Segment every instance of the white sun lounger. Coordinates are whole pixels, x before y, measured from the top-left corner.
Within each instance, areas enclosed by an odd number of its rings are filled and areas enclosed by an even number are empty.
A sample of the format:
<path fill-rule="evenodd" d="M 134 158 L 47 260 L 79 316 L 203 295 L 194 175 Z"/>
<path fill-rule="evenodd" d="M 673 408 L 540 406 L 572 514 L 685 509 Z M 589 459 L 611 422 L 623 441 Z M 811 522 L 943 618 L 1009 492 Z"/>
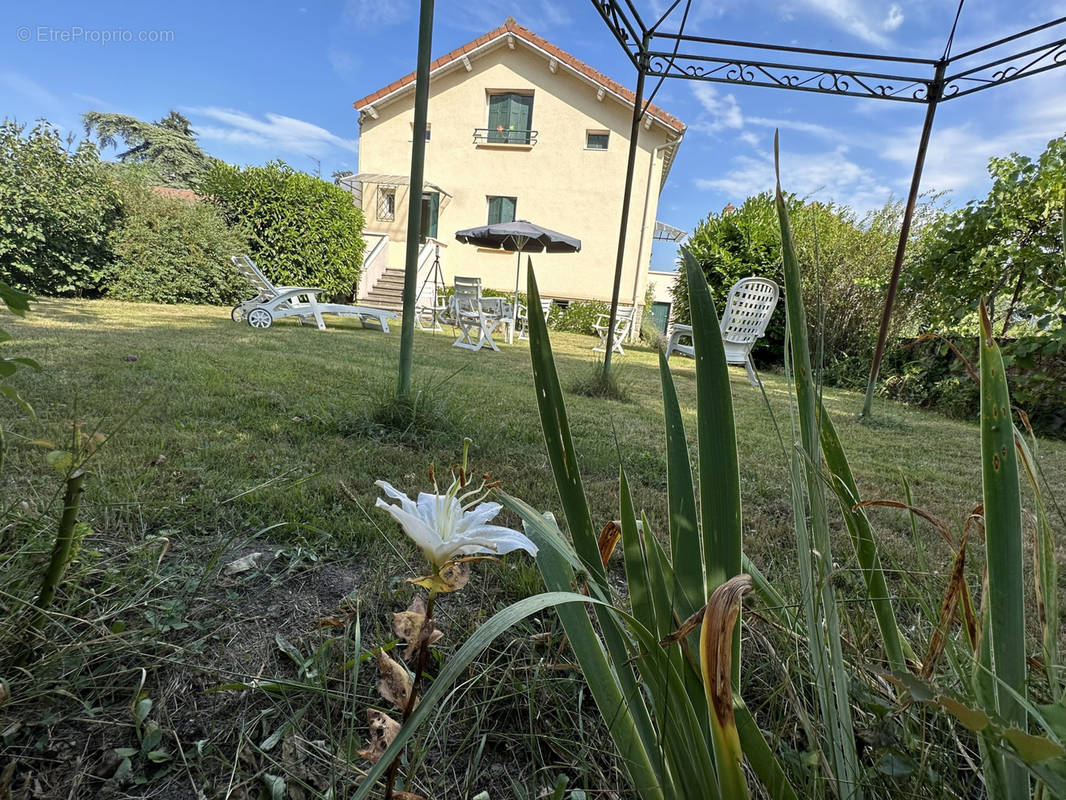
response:
<path fill-rule="evenodd" d="M 295 316 L 301 324 L 314 320 L 320 330 L 326 329 L 321 315 L 326 314 L 359 318 L 364 326 L 377 328 L 385 333 L 389 333 L 388 320 L 398 318 L 394 312 L 368 307 L 341 304 L 319 303 L 317 295 L 326 291 L 322 288 L 274 286 L 266 277 L 249 256 L 242 255 L 230 258 L 231 262 L 249 281 L 259 293 L 256 297 L 241 303 L 233 308 L 231 316 L 234 321 L 246 321 L 252 328 L 268 329 L 276 319 Z"/>

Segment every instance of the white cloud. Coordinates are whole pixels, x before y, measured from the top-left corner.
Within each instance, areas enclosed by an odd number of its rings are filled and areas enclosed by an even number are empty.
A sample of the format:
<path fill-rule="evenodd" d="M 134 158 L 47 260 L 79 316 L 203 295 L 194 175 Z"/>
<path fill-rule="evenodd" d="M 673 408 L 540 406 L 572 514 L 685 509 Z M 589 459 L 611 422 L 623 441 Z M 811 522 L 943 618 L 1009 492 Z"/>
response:
<path fill-rule="evenodd" d="M 904 20 L 904 15 L 901 7 L 897 4 L 892 4 L 889 9 L 886 17 L 882 22 L 882 29 L 890 33 L 896 31 L 902 24 Z"/>
<path fill-rule="evenodd" d="M 798 195 L 849 206 L 860 214 L 882 205 L 892 197 L 893 192 L 872 170 L 849 159 L 846 147 L 840 146 L 831 151 L 803 154 L 785 153 L 782 157 L 782 182 L 784 190 Z M 754 155 L 741 155 L 733 160 L 731 169 L 720 177 L 694 180 L 697 188 L 722 192 L 736 203 L 749 196 L 773 189 L 775 182 L 772 152 L 761 151 Z"/>
<path fill-rule="evenodd" d="M 282 153 L 298 153 L 314 157 L 333 154 L 337 149 L 357 153 L 357 140 L 340 137 L 321 127 L 305 121 L 274 113 L 268 113 L 261 119 L 242 111 L 216 107 L 195 107 L 186 109 L 193 119 L 194 127 L 202 139 L 227 142 Z M 208 119 L 220 125 L 196 123 L 197 117 Z"/>
<path fill-rule="evenodd" d="M 839 28 L 868 43 L 884 48 L 891 42 L 884 32 L 893 32 L 898 29 L 904 20 L 902 9 L 898 3 L 892 3 L 887 10 L 882 11 L 883 3 L 866 0 L 801 0 L 804 4 L 820 15 L 826 18 Z"/>
<path fill-rule="evenodd" d="M 784 118 L 778 119 L 759 117 L 746 117 L 745 122 L 763 127 L 796 131 L 809 134 L 824 139 L 832 141 L 844 141 L 849 138 L 837 130 L 820 124 Z"/>
<path fill-rule="evenodd" d="M 460 30 L 483 34 L 502 25 L 508 16 L 513 16 L 519 24 L 539 33 L 570 26 L 573 22 L 568 3 L 561 0 L 529 0 L 518 7 L 512 0 L 478 0 L 478 2 L 464 3 L 453 13 L 438 13 L 437 18 L 442 22 Z"/>
<path fill-rule="evenodd" d="M 35 107 L 33 114 L 37 116 L 53 116 L 62 106 L 57 97 L 48 90 L 27 76 L 20 73 L 7 71 L 9 72 L 0 72 L 0 85 L 21 96 Z"/>
<path fill-rule="evenodd" d="M 715 87 L 708 83 L 693 82 L 691 86 L 693 94 L 706 113 L 690 126 L 691 129 L 712 134 L 727 129 L 741 129 L 744 124 L 744 117 L 741 109 L 733 94 L 721 95 Z"/>
<path fill-rule="evenodd" d="M 327 53 L 327 57 L 334 72 L 338 75 L 344 77 L 354 74 L 357 70 L 360 64 L 360 59 L 352 53 L 350 49 L 343 49 L 336 47 L 330 47 Z"/>
<path fill-rule="evenodd" d="M 924 189 L 955 192 L 970 196 L 988 184 L 987 167 L 989 158 L 1017 152 L 1034 156 L 1043 150 L 1049 140 L 1062 135 L 1066 129 L 1066 104 L 1046 101 L 1058 91 L 1062 78 L 1050 74 L 1032 77 L 1012 90 L 1006 87 L 994 88 L 983 94 L 945 103 L 938 115 L 954 114 L 958 118 L 946 120 L 939 115 L 933 126 L 922 182 Z M 910 126 L 883 137 L 870 140 L 884 158 L 906 168 L 906 178 L 900 178 L 900 185 L 906 185 L 914 162 L 920 130 L 917 126 Z M 988 98 L 997 113 L 988 119 L 968 112 L 961 116 L 954 103 L 976 102 L 978 97 Z M 992 99 L 992 92 L 1006 92 L 1001 100 Z"/>
<path fill-rule="evenodd" d="M 347 0 L 344 7 L 343 16 L 345 20 L 365 28 L 392 26 L 403 22 L 413 15 L 414 4 L 408 0 Z"/>
<path fill-rule="evenodd" d="M 71 96 L 91 106 L 93 110 L 98 110 L 113 111 L 117 110 L 117 106 L 108 101 L 92 95 L 75 92 Z"/>

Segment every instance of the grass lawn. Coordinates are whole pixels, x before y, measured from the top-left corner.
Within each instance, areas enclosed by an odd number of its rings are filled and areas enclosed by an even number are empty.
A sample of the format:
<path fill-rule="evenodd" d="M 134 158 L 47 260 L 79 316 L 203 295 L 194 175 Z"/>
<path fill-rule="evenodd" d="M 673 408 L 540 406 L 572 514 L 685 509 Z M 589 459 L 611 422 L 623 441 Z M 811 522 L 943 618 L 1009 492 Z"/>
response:
<path fill-rule="evenodd" d="M 38 412 L 35 420 L 2 406 L 6 451 L 0 482 L 6 515 L 0 522 L 0 610 L 10 621 L 35 591 L 57 516 L 59 481 L 31 439 L 61 440 L 69 419 L 111 435 L 93 462 L 81 518 L 91 526 L 69 576 L 79 587 L 60 594 L 62 615 L 49 622 L 44 656 L 33 668 L 5 667 L 13 698 L 0 709 L 0 744 L 39 785 L 39 796 L 258 796 L 267 775 L 284 775 L 293 797 L 345 791 L 358 772 L 342 757 L 362 745 L 364 707 L 376 703 L 370 664 L 355 674 L 360 654 L 392 640 L 390 612 L 405 608 L 412 592 L 402 579 L 420 572 L 415 552 L 387 515 L 373 508 L 379 478 L 410 494 L 428 488 L 427 466 L 452 464 L 469 436 L 473 468 L 539 508 L 558 512 L 558 501 L 544 450 L 526 343 L 479 354 L 453 348 L 449 334 L 416 333 L 415 380 L 430 406 L 446 415 L 452 429 L 397 441 L 370 414 L 394 390 L 399 334 L 383 335 L 333 317 L 325 334 L 286 321 L 265 332 L 229 321 L 227 309 L 47 300 L 25 319 L 4 324 L 16 339 L 10 350 L 39 360 L 42 373 L 20 372 L 15 384 Z M 485 787 L 496 797 L 534 797 L 560 774 L 589 789 L 622 786 L 598 717 L 571 672 L 540 645 L 553 623 L 548 616 L 528 623 L 490 652 L 414 749 L 415 791 L 430 797 L 469 797 Z M 870 424 L 856 423 L 860 395 L 828 389 L 824 395 L 865 498 L 902 499 L 905 474 L 917 504 L 956 531 L 981 498 L 978 426 L 881 401 Z M 596 524 L 617 517 L 618 459 L 626 466 L 636 502 L 659 532 L 666 530 L 663 422 L 656 355 L 634 347 L 614 363 L 631 400 L 625 403 L 567 395 L 570 419 Z M 736 367 L 732 370 L 748 556 L 792 599 L 797 580 L 786 467 L 773 418 L 789 439 L 788 387 L 780 374 L 764 376 L 770 407 Z M 445 652 L 456 647 L 481 618 L 541 586 L 528 558 L 519 554 L 505 566 L 477 565 L 471 587 L 438 605 Z M 910 523 L 900 511 L 873 510 L 873 519 L 904 615 L 915 584 L 942 593 L 944 574 L 915 575 Z M 154 700 L 150 718 L 165 732 L 158 763 L 133 753 L 126 778 L 108 780 L 123 765 L 114 748 L 139 748 L 144 734 L 130 714 L 130 702 L 141 689 Z M 591 337 L 552 334 L 563 386 L 592 370 Z M 1066 442 L 1041 441 L 1039 458 L 1055 494 L 1066 497 Z M 845 599 L 859 601 L 861 585 L 846 536 L 839 530 L 834 552 Z M 695 398 L 693 362 L 681 358 L 671 364 L 693 441 Z M 341 628 L 315 628 L 347 596 L 360 613 Z M 919 530 L 942 573 L 950 570 L 950 555 L 929 526 Z M 847 627 L 859 648 L 869 625 L 857 613 Z M 226 575 L 225 564 L 257 553 L 253 568 Z M 292 683 L 275 692 L 252 687 L 277 676 Z M 0 622 L 0 638 L 12 635 L 12 625 Z"/>

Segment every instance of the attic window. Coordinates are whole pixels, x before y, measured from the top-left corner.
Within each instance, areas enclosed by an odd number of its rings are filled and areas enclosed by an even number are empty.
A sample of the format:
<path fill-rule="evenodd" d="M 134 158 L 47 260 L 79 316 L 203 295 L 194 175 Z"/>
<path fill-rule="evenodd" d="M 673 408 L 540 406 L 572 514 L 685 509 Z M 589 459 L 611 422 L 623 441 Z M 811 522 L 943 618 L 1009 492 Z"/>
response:
<path fill-rule="evenodd" d="M 425 131 L 425 141 L 429 142 L 431 139 L 431 123 L 427 121 Z M 413 121 L 410 123 L 412 132 L 412 138 L 410 141 L 414 141 L 414 123 Z"/>
<path fill-rule="evenodd" d="M 593 130 L 588 130 L 586 133 L 586 149 L 591 150 L 608 150 L 609 135 L 609 131 Z"/>

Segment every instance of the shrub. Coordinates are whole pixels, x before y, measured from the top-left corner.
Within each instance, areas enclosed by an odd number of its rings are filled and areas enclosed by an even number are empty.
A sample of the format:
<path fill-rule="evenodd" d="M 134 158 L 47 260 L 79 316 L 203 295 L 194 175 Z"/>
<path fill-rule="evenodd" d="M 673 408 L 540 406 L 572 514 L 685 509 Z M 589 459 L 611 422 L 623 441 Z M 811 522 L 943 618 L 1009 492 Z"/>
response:
<path fill-rule="evenodd" d="M 354 296 L 361 268 L 364 249 L 362 212 L 354 205 L 351 195 L 340 187 L 295 170 L 279 161 L 261 167 L 251 166 L 243 168 L 216 162 L 207 173 L 199 188 L 201 193 L 212 198 L 220 206 L 225 220 L 232 226 L 244 226 L 249 232 L 249 253 L 268 277 L 278 284 L 321 287 L 334 298 L 349 298 Z"/>
<path fill-rule="evenodd" d="M 1019 323 L 1030 323 L 1039 329 L 1052 331 L 1066 327 L 1066 261 L 1063 257 L 1063 187 L 1066 182 L 1066 135 L 1050 141 L 1042 154 L 1035 160 L 1017 154 L 989 159 L 988 170 L 992 185 L 987 196 L 941 217 L 916 251 L 913 265 L 902 274 L 901 301 L 917 307 L 923 326 L 933 330 L 972 333 L 977 331 L 977 304 L 984 298 L 998 335 L 1018 334 Z"/>
<path fill-rule="evenodd" d="M 117 212 L 118 200 L 113 184 L 92 143 L 84 140 L 74 147 L 71 140 L 63 141 L 57 128 L 41 120 L 27 135 L 25 126 L 6 120 L 0 123 L 0 274 L 14 289 L 40 295 L 68 295 L 94 292 L 108 263 L 107 232 Z"/>
<path fill-rule="evenodd" d="M 593 328 L 600 314 L 608 314 L 610 310 L 610 304 L 600 301 L 572 301 L 561 314 L 556 322 L 550 314 L 549 321 L 556 330 L 591 335 L 595 333 Z"/>
<path fill-rule="evenodd" d="M 162 196 L 142 181 L 137 173 L 127 173 L 118 182 L 123 214 L 108 238 L 114 257 L 111 278 L 102 288 L 109 297 L 125 300 L 164 303 L 232 304 L 251 293 L 245 280 L 231 265 L 227 259 L 246 250 L 247 240 L 238 230 L 227 227 L 217 206 L 211 203 Z"/>
<path fill-rule="evenodd" d="M 934 408 L 941 413 L 955 418 L 970 419 L 979 413 L 980 395 L 979 386 L 970 376 L 963 361 L 940 339 L 904 339 L 899 347 L 888 350 L 881 373 L 884 380 L 881 392 L 884 396 L 921 407 Z M 1066 401 L 1061 388 L 1066 382 L 1066 335 L 1043 335 L 1001 341 L 1002 357 L 1013 389 L 1012 396 L 1018 407 L 1025 411 L 1035 431 L 1043 435 L 1066 438 Z M 955 348 L 976 368 L 977 346 L 972 337 L 958 336 L 949 338 Z"/>
<path fill-rule="evenodd" d="M 894 257 L 903 207 L 892 202 L 860 219 L 847 206 L 804 201 L 793 195 L 786 198 L 797 256 L 804 271 L 803 294 L 812 338 L 821 340 L 829 372 L 840 361 L 846 366 L 839 372 L 849 374 L 854 364 L 862 365 L 857 372 L 868 370 L 888 278 Z M 708 280 L 717 309 L 721 314 L 730 288 L 744 276 L 767 277 L 781 283 L 780 234 L 770 193 L 749 197 L 739 209 L 729 207 L 720 214 L 711 214 L 695 228 L 688 245 Z M 771 320 L 764 338 L 754 347 L 753 354 L 759 364 L 782 362 L 785 322 L 782 302 Z M 689 322 L 687 279 L 683 271 L 673 290 L 675 318 L 680 322 Z M 911 238 L 919 238 L 936 211 L 928 202 L 917 209 Z M 908 325 L 907 306 L 901 303 L 893 320 L 896 331 Z"/>

